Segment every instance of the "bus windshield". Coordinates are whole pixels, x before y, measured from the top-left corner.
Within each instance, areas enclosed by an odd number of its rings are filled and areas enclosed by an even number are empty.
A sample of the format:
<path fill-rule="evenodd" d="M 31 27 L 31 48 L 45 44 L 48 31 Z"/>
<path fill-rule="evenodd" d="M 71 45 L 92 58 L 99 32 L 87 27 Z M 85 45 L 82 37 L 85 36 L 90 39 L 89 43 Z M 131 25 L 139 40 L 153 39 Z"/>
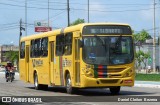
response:
<path fill-rule="evenodd" d="M 130 36 L 84 36 L 83 38 L 84 42 L 83 51 L 83 58 L 84 62 L 91 64 L 111 65 L 124 64 L 130 63 L 132 62 L 134 57 L 133 44 L 132 37 Z"/>

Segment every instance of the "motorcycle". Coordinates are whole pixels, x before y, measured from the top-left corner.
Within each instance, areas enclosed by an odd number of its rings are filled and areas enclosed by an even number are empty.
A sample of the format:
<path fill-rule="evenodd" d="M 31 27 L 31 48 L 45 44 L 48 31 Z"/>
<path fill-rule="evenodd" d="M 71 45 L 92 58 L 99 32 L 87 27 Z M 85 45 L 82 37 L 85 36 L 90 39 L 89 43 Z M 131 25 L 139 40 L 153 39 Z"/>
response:
<path fill-rule="evenodd" d="M 11 83 L 14 79 L 14 70 L 12 68 L 11 70 L 8 70 L 7 74 L 8 73 L 6 78 L 6 82 L 10 81 Z"/>

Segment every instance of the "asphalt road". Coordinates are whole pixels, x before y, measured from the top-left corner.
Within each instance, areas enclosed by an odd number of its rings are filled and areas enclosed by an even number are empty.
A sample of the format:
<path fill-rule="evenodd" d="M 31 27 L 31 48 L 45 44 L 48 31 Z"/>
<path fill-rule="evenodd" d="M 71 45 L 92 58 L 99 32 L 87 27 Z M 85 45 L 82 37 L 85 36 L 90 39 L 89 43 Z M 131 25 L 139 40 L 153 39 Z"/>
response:
<path fill-rule="evenodd" d="M 118 104 L 123 105 L 125 104 L 130 105 L 140 104 L 147 105 L 145 104 L 151 105 L 149 104 L 157 105 L 155 104 L 159 105 L 160 102 L 160 97 L 152 97 L 153 96 L 160 96 L 160 89 L 158 88 L 150 88 L 144 87 L 146 88 L 136 87 L 122 87 L 121 90 L 120 94 L 117 96 L 112 96 L 110 93 L 109 89 L 84 89 L 80 90 L 75 94 L 71 95 L 67 94 L 64 88 L 53 87 L 49 87 L 48 90 L 35 90 L 33 84 L 26 83 L 20 80 L 19 79 L 19 75 L 16 75 L 15 79 L 12 83 L 10 82 L 6 82 L 4 77 L 4 73 L 1 72 L 0 75 L 0 94 L 1 98 L 4 97 L 9 96 L 19 98 L 19 97 L 22 98 L 23 97 L 28 99 L 28 97 L 31 98 L 36 97 L 34 98 L 41 99 L 42 99 L 43 104 L 47 105 L 54 104 L 60 104 L 64 105 L 67 104 L 78 105 L 82 104 L 97 105 L 111 105 L 109 104 L 116 105 Z M 148 98 L 151 99 L 156 99 L 151 101 L 159 101 L 159 102 L 143 102 L 140 100 L 136 100 L 137 98 L 140 99 Z M 23 104 L 29 104 L 27 103 L 8 103 L 12 105 Z M 53 96 L 51 97 L 45 97 L 46 96 Z M 39 103 L 39 105 L 42 105 L 42 103 Z M 45 96 L 44 97 L 40 97 L 43 96 Z M 152 96 L 151 97 L 147 97 L 150 96 Z M 126 100 L 129 99 L 129 101 Z M 28 103 L 31 104 L 33 103 Z"/>

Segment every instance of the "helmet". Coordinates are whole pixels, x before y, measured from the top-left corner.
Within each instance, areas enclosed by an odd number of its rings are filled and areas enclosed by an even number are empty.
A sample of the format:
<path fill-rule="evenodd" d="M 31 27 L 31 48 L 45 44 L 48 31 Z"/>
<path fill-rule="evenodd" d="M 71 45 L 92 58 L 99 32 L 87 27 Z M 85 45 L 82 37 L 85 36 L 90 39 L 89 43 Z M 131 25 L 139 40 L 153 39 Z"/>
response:
<path fill-rule="evenodd" d="M 9 61 L 7 61 L 7 63 L 12 63 Z"/>
<path fill-rule="evenodd" d="M 12 66 L 12 63 L 9 61 L 7 61 L 7 66 Z"/>

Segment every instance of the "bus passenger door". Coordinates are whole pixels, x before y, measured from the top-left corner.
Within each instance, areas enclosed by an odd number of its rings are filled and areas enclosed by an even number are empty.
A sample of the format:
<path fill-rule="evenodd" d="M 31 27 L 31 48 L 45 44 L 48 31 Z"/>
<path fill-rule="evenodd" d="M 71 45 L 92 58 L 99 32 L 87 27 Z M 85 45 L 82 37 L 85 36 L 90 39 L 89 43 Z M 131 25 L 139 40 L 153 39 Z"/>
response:
<path fill-rule="evenodd" d="M 50 70 L 49 72 L 50 76 L 49 74 L 50 78 L 50 82 L 51 84 L 55 83 L 54 78 L 54 42 L 52 40 L 49 44 L 50 50 L 50 62 L 49 60 L 50 64 Z"/>
<path fill-rule="evenodd" d="M 26 74 L 26 81 L 29 82 L 29 46 L 26 46 L 26 60 L 25 58 L 26 62 L 26 69 L 25 67 L 26 71 L 25 69 L 26 73 L 25 76 Z"/>
<path fill-rule="evenodd" d="M 75 79 L 76 85 L 78 85 L 79 87 L 80 83 L 80 50 L 79 39 L 77 38 L 75 38 L 75 59 L 74 57 L 75 61 L 75 65 L 74 68 L 75 66 L 74 70 L 75 74 Z"/>

